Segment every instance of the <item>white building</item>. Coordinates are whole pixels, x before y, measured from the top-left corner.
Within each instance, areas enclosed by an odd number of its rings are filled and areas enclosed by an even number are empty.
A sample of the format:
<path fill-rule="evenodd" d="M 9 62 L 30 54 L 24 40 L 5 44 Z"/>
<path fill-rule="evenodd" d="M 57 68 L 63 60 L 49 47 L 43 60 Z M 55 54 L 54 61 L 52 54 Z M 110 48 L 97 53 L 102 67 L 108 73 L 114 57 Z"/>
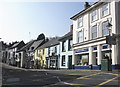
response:
<path fill-rule="evenodd" d="M 60 50 L 59 52 L 60 48 L 59 41 L 58 42 L 59 38 L 58 36 L 57 38 L 55 38 L 51 40 L 44 44 L 43 43 L 43 47 L 47 48 L 46 49 L 46 60 L 47 68 L 52 69 L 58 69 L 59 68 L 59 64 Z"/>
<path fill-rule="evenodd" d="M 111 30 L 111 35 L 112 33 L 115 34 L 120 33 L 120 24 L 119 26 L 120 20 L 120 16 L 119 18 L 120 12 L 119 10 L 120 6 L 120 2 L 115 2 L 114 0 L 111 2 L 97 2 L 95 3 L 91 6 L 90 7 L 88 3 L 86 3 L 86 7 L 85 9 L 74 16 L 70 18 L 73 20 L 73 52 L 74 61 L 73 65 L 75 65 L 75 68 L 78 69 L 89 69 L 89 65 L 93 65 L 93 69 L 100 69 L 101 62 L 101 58 L 102 60 L 106 54 L 107 55 L 112 58 L 112 68 L 115 68 L 120 65 L 120 57 L 117 57 L 119 50 L 119 43 L 116 44 L 118 45 L 112 45 L 112 47 L 111 47 L 107 44 L 106 43 L 106 36 L 109 35 L 109 30 Z M 108 23 L 109 23 L 113 26 L 109 29 L 107 28 Z M 109 51 L 112 50 L 112 52 Z"/>
<path fill-rule="evenodd" d="M 72 36 L 73 38 L 72 33 L 72 31 L 69 32 L 59 39 L 60 43 L 60 69 L 72 69 L 72 60 L 73 58 L 72 57 L 73 53 L 72 48 L 73 40 Z"/>

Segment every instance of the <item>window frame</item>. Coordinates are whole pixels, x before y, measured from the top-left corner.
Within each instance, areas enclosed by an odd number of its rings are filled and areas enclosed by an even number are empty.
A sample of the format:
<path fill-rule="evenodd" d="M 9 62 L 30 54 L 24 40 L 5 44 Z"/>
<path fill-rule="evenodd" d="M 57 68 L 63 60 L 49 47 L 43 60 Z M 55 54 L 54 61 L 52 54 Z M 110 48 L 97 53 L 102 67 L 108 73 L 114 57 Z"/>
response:
<path fill-rule="evenodd" d="M 82 27 L 83 25 L 83 17 L 79 17 L 77 21 L 78 23 L 77 24 L 78 28 Z"/>
<path fill-rule="evenodd" d="M 109 3 L 108 3 L 104 4 L 103 4 L 101 8 L 101 17 L 104 17 L 110 14 L 110 8 Z M 106 10 L 108 13 L 103 15 L 103 14 Z M 107 5 L 107 8 L 104 8 L 104 11 L 103 9 L 104 5 L 105 7 Z"/>
<path fill-rule="evenodd" d="M 71 51 L 72 49 L 72 45 L 70 44 L 73 44 L 73 39 L 72 38 L 68 40 L 68 51 Z"/>
<path fill-rule="evenodd" d="M 62 41 L 62 52 L 66 52 L 66 41 Z"/>
<path fill-rule="evenodd" d="M 65 66 L 66 65 L 65 60 L 66 62 L 65 55 L 62 55 L 61 64 L 61 66 Z"/>
<path fill-rule="evenodd" d="M 103 27 L 103 23 L 107 22 L 106 23 L 106 27 L 109 22 L 107 19 L 107 21 L 103 21 L 102 23 L 102 36 L 107 36 L 108 34 L 109 36 L 109 31 L 107 27 L 105 28 L 107 29 L 103 28 L 105 25 Z M 104 32 L 103 31 L 107 31 L 108 32 L 104 35 Z"/>
<path fill-rule="evenodd" d="M 77 40 L 78 38 L 78 43 L 85 41 L 84 40 L 84 32 L 82 28 L 79 32 L 78 30 L 77 38 L 78 36 Z M 81 38 L 83 39 L 80 39 L 80 35 L 79 34 L 81 31 Z"/>
<path fill-rule="evenodd" d="M 98 36 L 98 27 L 99 26 L 95 25 L 91 27 L 91 39 L 96 39 Z M 93 28 L 94 30 L 96 26 L 96 32 L 93 30 Z M 94 33 L 96 37 L 93 37 L 93 35 Z M 93 31 L 93 32 L 92 33 L 92 31 Z"/>
<path fill-rule="evenodd" d="M 96 9 L 92 11 L 91 14 L 91 22 L 96 21 L 98 18 L 98 10 Z M 97 14 L 93 15 L 93 12 L 97 12 L 95 13 Z M 94 20 L 93 17 L 94 16 L 95 16 L 96 16 Z"/>

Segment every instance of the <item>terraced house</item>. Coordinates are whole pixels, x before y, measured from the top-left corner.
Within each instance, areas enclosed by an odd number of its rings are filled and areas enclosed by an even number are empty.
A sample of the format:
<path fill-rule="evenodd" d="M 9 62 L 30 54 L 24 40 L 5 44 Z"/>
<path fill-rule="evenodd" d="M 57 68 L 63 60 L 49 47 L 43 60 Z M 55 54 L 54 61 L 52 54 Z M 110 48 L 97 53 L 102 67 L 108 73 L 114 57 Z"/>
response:
<path fill-rule="evenodd" d="M 44 44 L 36 49 L 35 52 L 34 63 L 35 61 L 34 65 L 35 63 L 35 68 L 40 68 L 41 69 L 46 68 L 46 54 L 47 56 L 46 51 L 45 44 L 47 43 L 44 43 Z"/>
<path fill-rule="evenodd" d="M 72 69 L 73 67 L 72 68 L 73 58 L 72 57 L 73 53 L 72 48 L 73 40 L 72 36 L 73 38 L 72 33 L 73 35 L 72 29 L 73 25 L 71 25 L 71 31 L 64 35 L 65 36 L 60 37 L 59 42 L 60 40 L 60 69 Z"/>
<path fill-rule="evenodd" d="M 55 38 L 54 38 L 47 42 L 49 43 L 46 43 L 46 55 L 47 53 L 46 58 L 47 68 L 52 69 L 57 69 L 61 66 L 59 65 L 60 63 L 60 59 L 59 61 L 60 57 L 59 59 L 60 55 L 60 50 L 59 37 Z"/>
<path fill-rule="evenodd" d="M 114 34 L 119 34 L 120 32 L 120 24 L 119 26 L 120 20 L 120 13 L 119 9 L 120 5 L 120 2 L 115 2 L 114 0 L 110 2 L 99 2 L 101 1 L 94 3 L 91 7 L 86 1 L 85 8 L 85 9 L 72 17 L 71 16 L 71 20 L 73 20 L 73 54 L 75 69 L 89 69 L 89 65 L 91 65 L 93 66 L 92 69 L 100 69 L 101 63 L 101 61 L 106 55 L 110 58 L 108 59 L 112 59 L 112 69 L 117 69 L 120 64 L 120 57 L 118 57 L 119 53 L 117 52 L 120 52 L 119 48 L 120 43 L 115 44 L 117 45 L 112 45 L 106 44 L 106 36 Z"/>

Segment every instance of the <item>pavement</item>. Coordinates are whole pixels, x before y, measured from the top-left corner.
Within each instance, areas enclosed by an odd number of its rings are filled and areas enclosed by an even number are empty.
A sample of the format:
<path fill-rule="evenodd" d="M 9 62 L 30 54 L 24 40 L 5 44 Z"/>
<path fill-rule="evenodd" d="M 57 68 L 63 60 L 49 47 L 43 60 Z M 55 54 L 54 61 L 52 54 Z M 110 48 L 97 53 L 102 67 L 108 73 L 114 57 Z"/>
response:
<path fill-rule="evenodd" d="M 99 70 L 54 70 L 36 69 L 28 69 L 20 68 L 12 66 L 10 66 L 6 64 L 2 64 L 2 69 L 3 69 L 2 73 L 3 79 L 2 77 L 3 82 L 3 86 L 1 87 L 65 87 L 63 86 L 68 87 L 120 87 L 119 80 L 120 82 L 120 77 L 119 72 L 115 70 L 115 71 L 104 72 Z"/>

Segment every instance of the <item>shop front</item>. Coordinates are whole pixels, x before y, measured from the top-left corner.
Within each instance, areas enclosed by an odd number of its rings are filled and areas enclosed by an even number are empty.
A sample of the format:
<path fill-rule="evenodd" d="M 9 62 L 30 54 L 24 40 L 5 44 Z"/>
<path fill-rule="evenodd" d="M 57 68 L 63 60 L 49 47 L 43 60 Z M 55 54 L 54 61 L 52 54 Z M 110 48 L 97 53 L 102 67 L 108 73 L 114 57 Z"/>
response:
<path fill-rule="evenodd" d="M 75 62 L 74 67 L 76 69 L 89 69 L 100 70 L 101 68 L 101 60 L 105 58 L 105 56 L 108 56 L 110 60 L 111 58 L 112 60 L 112 51 L 110 49 L 109 45 L 103 44 L 99 45 L 95 45 L 91 46 L 84 48 L 74 49 L 74 57 L 75 61 L 74 64 Z"/>
<path fill-rule="evenodd" d="M 58 69 L 58 56 L 50 56 L 47 64 L 48 64 L 48 68 L 53 69 Z"/>

